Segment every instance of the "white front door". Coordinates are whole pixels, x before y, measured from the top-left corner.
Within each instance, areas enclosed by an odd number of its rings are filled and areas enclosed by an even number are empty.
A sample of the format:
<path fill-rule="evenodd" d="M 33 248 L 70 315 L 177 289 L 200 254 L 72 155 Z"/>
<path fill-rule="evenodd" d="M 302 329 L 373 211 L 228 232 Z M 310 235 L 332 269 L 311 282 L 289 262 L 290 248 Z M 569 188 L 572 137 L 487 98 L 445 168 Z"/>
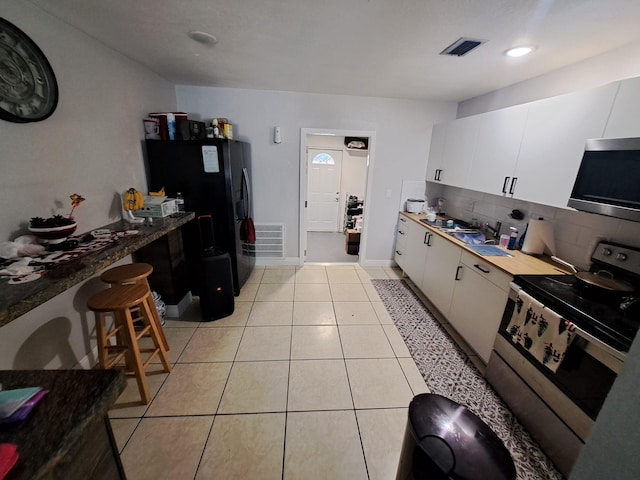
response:
<path fill-rule="evenodd" d="M 314 149 L 309 148 L 307 153 L 308 161 L 308 180 L 307 231 L 329 231 L 336 232 L 341 230 L 339 226 L 339 212 L 340 188 L 342 164 L 342 151 L 336 150 Z"/>

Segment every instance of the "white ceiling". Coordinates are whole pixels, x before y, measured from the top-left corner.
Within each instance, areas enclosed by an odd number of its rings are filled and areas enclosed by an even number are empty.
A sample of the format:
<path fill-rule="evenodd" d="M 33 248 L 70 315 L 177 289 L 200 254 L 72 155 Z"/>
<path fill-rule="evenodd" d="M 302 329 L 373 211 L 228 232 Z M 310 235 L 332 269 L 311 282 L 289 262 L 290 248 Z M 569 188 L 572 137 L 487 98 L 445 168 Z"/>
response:
<path fill-rule="evenodd" d="M 550 71 L 640 39 L 640 0 L 213 0 L 31 0 L 44 10 L 141 63 L 175 84 L 212 86 L 432 100 L 461 101 Z M 462 36 L 489 40 L 465 57 L 451 57 L 438 55 L 447 46 Z M 502 54 L 506 49 L 521 44 L 535 44 L 539 49 L 527 58 L 511 59 Z M 219 38 L 217 45 L 209 46 L 192 41 L 186 34 L 193 30 L 209 32 Z"/>

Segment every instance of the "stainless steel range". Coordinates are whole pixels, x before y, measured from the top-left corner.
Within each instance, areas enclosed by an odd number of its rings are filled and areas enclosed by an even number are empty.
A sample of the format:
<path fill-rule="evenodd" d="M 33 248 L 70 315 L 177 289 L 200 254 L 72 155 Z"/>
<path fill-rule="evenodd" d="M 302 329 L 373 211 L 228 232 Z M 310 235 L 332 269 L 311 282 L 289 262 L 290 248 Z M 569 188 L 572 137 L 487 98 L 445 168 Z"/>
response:
<path fill-rule="evenodd" d="M 585 275 L 523 275 L 514 277 L 509 298 L 486 372 L 486 378 L 563 474 L 568 475 L 580 451 L 633 342 L 640 324 L 640 249 L 609 242 L 600 242 L 592 256 L 591 276 L 595 282 L 584 282 Z M 523 297 L 527 297 L 550 315 L 555 315 L 571 329 L 571 341 L 563 354 L 558 354 L 559 363 L 555 372 L 515 338 L 513 324 Z"/>

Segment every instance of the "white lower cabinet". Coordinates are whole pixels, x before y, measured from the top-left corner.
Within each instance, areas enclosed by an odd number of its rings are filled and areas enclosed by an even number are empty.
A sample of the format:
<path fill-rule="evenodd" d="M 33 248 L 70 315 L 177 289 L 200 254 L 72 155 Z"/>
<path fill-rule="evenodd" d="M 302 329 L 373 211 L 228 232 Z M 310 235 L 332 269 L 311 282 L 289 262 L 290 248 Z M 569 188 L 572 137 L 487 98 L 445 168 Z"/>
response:
<path fill-rule="evenodd" d="M 423 292 L 435 307 L 446 317 L 448 314 L 455 284 L 455 278 L 456 268 L 459 262 L 462 251 L 461 248 L 450 241 L 436 234 L 432 234 L 428 240 L 426 259 L 424 265 L 424 270 L 420 287 Z"/>
<path fill-rule="evenodd" d="M 395 260 L 405 273 L 449 322 L 485 363 L 488 361 L 507 300 L 511 276 L 438 234 L 400 214 L 398 226 L 395 255 Z"/>
<path fill-rule="evenodd" d="M 400 214 L 398 221 L 396 235 L 396 239 L 394 256 L 394 260 L 403 271 L 405 271 L 407 259 L 409 258 L 406 249 L 410 222 L 412 221 Z"/>
<path fill-rule="evenodd" d="M 447 318 L 449 322 L 485 363 L 489 360 L 490 355 L 508 297 L 509 284 L 512 277 L 477 257 L 465 251 L 462 255 L 458 266 L 452 300 Z"/>
<path fill-rule="evenodd" d="M 407 260 L 403 269 L 406 275 L 421 289 L 421 286 L 426 259 L 431 238 L 434 234 L 427 229 L 419 225 L 414 222 L 410 222 L 409 229 L 406 240 L 406 244 Z"/>

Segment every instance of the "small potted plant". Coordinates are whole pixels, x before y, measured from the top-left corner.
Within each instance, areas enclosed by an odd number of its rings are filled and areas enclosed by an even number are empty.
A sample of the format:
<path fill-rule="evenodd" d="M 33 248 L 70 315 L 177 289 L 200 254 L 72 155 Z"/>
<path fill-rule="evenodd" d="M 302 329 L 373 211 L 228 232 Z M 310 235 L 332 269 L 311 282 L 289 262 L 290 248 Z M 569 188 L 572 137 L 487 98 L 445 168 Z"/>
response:
<path fill-rule="evenodd" d="M 30 218 L 29 230 L 32 234 L 41 239 L 46 241 L 51 244 L 61 243 L 70 235 L 74 233 L 78 225 L 73 218 L 72 214 L 74 210 L 85 198 L 77 194 L 70 195 L 72 202 L 72 209 L 69 215 L 65 217 L 59 214 L 47 218 L 37 217 Z"/>

